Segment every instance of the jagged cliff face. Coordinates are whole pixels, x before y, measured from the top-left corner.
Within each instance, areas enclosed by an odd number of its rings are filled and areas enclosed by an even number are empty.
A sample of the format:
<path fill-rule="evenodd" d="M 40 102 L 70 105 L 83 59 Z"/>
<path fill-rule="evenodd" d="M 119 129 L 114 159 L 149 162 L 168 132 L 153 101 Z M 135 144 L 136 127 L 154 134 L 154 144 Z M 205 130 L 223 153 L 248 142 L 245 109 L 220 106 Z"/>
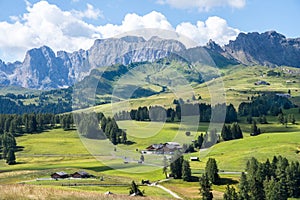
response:
<path fill-rule="evenodd" d="M 241 63 L 247 65 L 251 65 L 255 64 L 272 66 L 277 65 L 277 66 L 284 65 L 295 67 L 300 67 L 300 38 L 292 39 L 288 39 L 284 36 L 274 31 L 270 31 L 261 34 L 257 33 L 247 33 L 249 34 L 241 33 L 239 34 L 235 41 L 230 41 L 228 45 L 225 46 L 225 50 L 227 55 L 231 56 L 237 60 Z"/>
<path fill-rule="evenodd" d="M 26 54 L 24 61 L 21 63 L 16 63 L 8 65 L 1 61 L 0 64 L 0 84 L 11 85 L 16 85 L 28 88 L 43 89 L 48 89 L 66 87 L 71 85 L 87 76 L 91 71 L 92 69 L 105 66 L 109 66 L 118 63 L 127 65 L 132 62 L 149 61 L 153 61 L 167 56 L 172 52 L 184 51 L 185 47 L 182 43 L 174 40 L 165 40 L 155 37 L 152 38 L 147 41 L 140 37 L 129 36 L 118 39 L 112 39 L 96 40 L 93 46 L 88 50 L 81 50 L 71 53 L 69 53 L 62 51 L 57 52 L 57 57 L 55 54 L 49 47 L 44 46 L 40 48 L 29 50 Z"/>
<path fill-rule="evenodd" d="M 0 84 L 5 85 L 15 85 L 29 88 L 42 89 L 48 89 L 66 87 L 70 86 L 90 74 L 91 70 L 101 67 L 105 70 L 104 66 L 109 66 L 113 64 L 122 64 L 126 65 L 133 62 L 152 61 L 169 56 L 173 53 L 182 55 L 192 62 L 202 62 L 211 63 L 205 58 L 197 54 L 207 54 L 212 58 L 217 66 L 221 67 L 229 65 L 241 63 L 247 65 L 259 64 L 273 66 L 286 65 L 294 67 L 300 67 L 300 38 L 290 39 L 273 31 L 260 34 L 258 33 L 240 33 L 235 41 L 231 41 L 222 48 L 217 44 L 210 40 L 204 48 L 197 47 L 190 49 L 186 49 L 184 45 L 178 41 L 174 40 L 166 40 L 155 37 L 146 40 L 142 37 L 128 36 L 121 38 L 117 38 L 96 40 L 91 48 L 87 50 L 81 50 L 71 53 L 60 51 L 56 54 L 48 47 L 44 46 L 40 48 L 29 50 L 26 54 L 24 61 L 6 64 L 0 60 Z"/>

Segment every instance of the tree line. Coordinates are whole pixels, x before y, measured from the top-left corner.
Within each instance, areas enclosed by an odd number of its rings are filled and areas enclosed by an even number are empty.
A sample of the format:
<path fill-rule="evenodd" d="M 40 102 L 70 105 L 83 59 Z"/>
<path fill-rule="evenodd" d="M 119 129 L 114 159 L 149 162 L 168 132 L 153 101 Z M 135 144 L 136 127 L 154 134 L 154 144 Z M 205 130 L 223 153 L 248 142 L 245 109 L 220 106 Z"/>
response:
<path fill-rule="evenodd" d="M 105 117 L 104 114 L 100 112 L 100 113 L 91 112 L 89 113 L 73 113 L 74 120 L 77 126 L 77 128 L 80 134 L 85 137 L 93 139 L 109 139 L 114 145 L 121 144 L 127 144 L 127 135 L 125 131 L 119 128 L 114 118 L 109 117 Z"/>
<path fill-rule="evenodd" d="M 125 120 L 148 121 L 161 121 L 176 122 L 180 121 L 182 116 L 195 116 L 199 117 L 199 122 L 211 122 L 209 121 L 217 122 L 221 122 L 225 121 L 227 123 L 237 122 L 237 112 L 232 104 L 227 105 L 223 104 L 219 104 L 212 106 L 208 104 L 202 103 L 197 103 L 193 104 L 189 103 L 178 103 L 181 101 L 175 101 L 174 99 L 175 104 L 175 108 L 165 108 L 161 106 L 140 107 L 137 109 L 133 109 L 129 111 L 122 111 L 115 114 L 114 118 L 117 120 Z M 221 119 L 223 118 L 225 109 L 226 111 L 226 115 L 225 119 Z M 215 114 L 213 117 L 211 114 L 213 111 Z"/>
<path fill-rule="evenodd" d="M 294 108 L 295 106 L 288 98 L 277 95 L 273 93 L 269 94 L 264 94 L 256 97 L 250 98 L 253 100 L 250 102 L 243 102 L 239 105 L 238 112 L 239 116 L 243 116 L 258 117 L 269 115 L 274 116 L 278 116 L 278 114 L 282 113 L 282 109 L 287 109 Z"/>
<path fill-rule="evenodd" d="M 224 200 L 286 200 L 289 198 L 300 198 L 300 165 L 298 161 L 289 162 L 287 158 L 280 156 L 274 156 L 271 162 L 268 158 L 265 162 L 260 162 L 255 158 L 253 157 L 247 161 L 246 167 L 246 171 L 241 173 L 241 176 L 237 187 L 227 185 L 223 197 Z M 199 179 L 200 188 L 200 192 L 202 199 L 209 200 L 213 200 L 212 187 L 211 189 L 212 184 L 219 184 L 221 180 L 218 174 L 218 169 L 216 160 L 213 158 L 209 158 L 206 164 L 205 171 Z"/>

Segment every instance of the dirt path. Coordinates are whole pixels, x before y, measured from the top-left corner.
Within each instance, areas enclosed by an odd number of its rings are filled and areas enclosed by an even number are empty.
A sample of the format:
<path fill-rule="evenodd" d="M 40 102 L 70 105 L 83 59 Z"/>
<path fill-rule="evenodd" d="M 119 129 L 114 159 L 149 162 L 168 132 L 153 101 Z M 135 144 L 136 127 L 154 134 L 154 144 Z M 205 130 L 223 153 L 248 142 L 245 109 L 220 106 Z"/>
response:
<path fill-rule="evenodd" d="M 182 198 L 172 191 L 165 187 L 161 185 L 155 184 L 157 185 L 152 185 L 159 188 L 165 191 L 171 195 L 175 198 L 178 199 L 182 199 Z"/>

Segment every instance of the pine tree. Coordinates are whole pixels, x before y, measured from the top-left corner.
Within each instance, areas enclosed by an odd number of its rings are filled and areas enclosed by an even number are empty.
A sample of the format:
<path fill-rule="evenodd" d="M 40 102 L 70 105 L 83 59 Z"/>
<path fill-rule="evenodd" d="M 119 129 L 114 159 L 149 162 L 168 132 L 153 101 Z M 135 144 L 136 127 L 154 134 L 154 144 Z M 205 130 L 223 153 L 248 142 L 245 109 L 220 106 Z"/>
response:
<path fill-rule="evenodd" d="M 15 155 L 14 150 L 13 148 L 9 148 L 7 155 L 6 162 L 9 166 L 10 165 L 16 164 L 16 159 Z"/>
<path fill-rule="evenodd" d="M 223 196 L 223 200 L 238 200 L 238 196 L 237 192 L 236 192 L 234 187 L 231 187 L 228 185 L 227 184 L 225 192 Z"/>
<path fill-rule="evenodd" d="M 244 172 L 242 172 L 239 184 L 239 200 L 248 200 L 250 199 L 249 194 L 249 186 L 246 175 Z"/>
<path fill-rule="evenodd" d="M 232 124 L 230 129 L 232 136 L 233 139 L 239 139 L 243 138 L 243 136 L 240 126 L 239 127 L 238 122 L 237 124 L 236 122 Z"/>
<path fill-rule="evenodd" d="M 279 113 L 277 119 L 278 117 L 278 122 L 282 124 L 284 124 L 284 117 L 282 113 Z"/>
<path fill-rule="evenodd" d="M 273 176 L 270 180 L 265 180 L 263 184 L 264 184 L 265 199 L 268 200 L 281 200 L 280 189 L 280 183 L 275 180 L 274 180 Z"/>
<path fill-rule="evenodd" d="M 216 161 L 214 158 L 209 158 L 206 164 L 205 171 L 207 174 L 209 180 L 214 184 L 218 183 L 219 180 L 218 169 Z"/>
<path fill-rule="evenodd" d="M 206 173 L 202 175 L 203 176 L 199 178 L 200 190 L 199 188 L 200 192 L 201 196 L 202 196 L 202 200 L 211 200 L 213 199 L 213 195 L 211 191 L 212 191 L 211 186 L 211 182 L 210 182 L 208 177 Z"/>
<path fill-rule="evenodd" d="M 250 195 L 250 199 L 257 200 L 261 200 L 265 199 L 265 197 L 263 183 L 256 179 L 258 178 L 255 177 L 250 180 L 249 181 L 249 187 Z"/>
<path fill-rule="evenodd" d="M 228 127 L 224 124 L 222 129 L 221 132 L 221 136 L 224 141 L 228 141 L 232 139 L 232 136 L 230 128 Z"/>
<path fill-rule="evenodd" d="M 191 170 L 189 162 L 187 160 L 183 160 L 182 167 L 182 179 L 185 181 L 190 181 L 191 179 Z"/>
<path fill-rule="evenodd" d="M 251 133 L 250 134 L 251 136 L 255 136 L 260 134 L 260 129 L 257 127 L 256 122 L 257 121 L 253 120 L 251 128 Z"/>
<path fill-rule="evenodd" d="M 176 151 L 174 154 L 173 158 L 172 156 L 172 161 L 170 165 L 170 168 L 171 172 L 175 179 L 181 179 L 182 177 L 182 170 L 183 156 L 179 153 L 181 152 Z"/>
<path fill-rule="evenodd" d="M 134 181 L 132 181 L 131 185 L 129 189 L 130 189 L 129 193 L 130 195 L 134 194 L 138 196 L 143 196 L 143 192 L 141 191 L 140 190 Z"/>
<path fill-rule="evenodd" d="M 201 133 L 200 137 L 199 135 L 197 141 L 198 145 L 197 145 L 200 150 L 204 141 L 203 133 Z"/>

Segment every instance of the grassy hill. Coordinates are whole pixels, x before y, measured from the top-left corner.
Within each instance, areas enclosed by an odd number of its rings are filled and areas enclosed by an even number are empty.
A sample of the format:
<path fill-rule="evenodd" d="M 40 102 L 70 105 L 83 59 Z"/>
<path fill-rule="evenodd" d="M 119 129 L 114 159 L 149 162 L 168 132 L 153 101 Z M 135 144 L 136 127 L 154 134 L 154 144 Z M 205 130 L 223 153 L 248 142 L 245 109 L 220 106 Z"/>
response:
<path fill-rule="evenodd" d="M 132 179 L 139 183 L 143 179 L 154 181 L 165 179 L 160 167 L 154 166 L 142 166 L 135 163 L 124 165 L 121 153 L 136 153 L 136 149 L 140 150 L 145 148 L 151 144 L 172 141 L 183 143 L 188 143 L 195 139 L 197 135 L 207 130 L 209 123 L 204 123 L 182 126 L 178 123 L 139 122 L 122 121 L 118 123 L 121 128 L 127 129 L 128 140 L 132 141 L 132 145 L 117 145 L 117 159 L 107 159 L 102 163 L 101 158 L 102 141 L 81 140 L 76 131 L 64 131 L 60 129 L 53 129 L 43 133 L 27 135 L 17 138 L 18 146 L 24 146 L 24 150 L 16 153 L 18 165 L 7 166 L 4 161 L 0 161 L 0 186 L 4 188 L 1 184 L 24 182 L 33 185 L 43 185 L 54 190 L 65 191 L 66 189 L 58 186 L 71 181 L 61 182 L 38 182 L 34 179 L 41 177 L 48 177 L 52 172 L 59 171 L 73 172 L 79 169 L 83 169 L 99 177 L 103 176 L 106 183 L 116 183 L 129 184 Z M 277 117 L 266 117 L 269 123 L 264 125 L 258 124 L 264 134 L 254 137 L 249 137 L 250 125 L 246 123 L 244 118 L 240 118 L 240 124 L 244 134 L 244 139 L 222 142 L 200 152 L 185 155 L 186 160 L 191 156 L 200 156 L 201 162 L 190 162 L 192 170 L 194 176 L 199 176 L 203 172 L 207 158 L 212 157 L 217 160 L 219 169 L 229 172 L 240 172 L 244 170 L 247 159 L 253 156 L 263 161 L 276 155 L 286 156 L 290 160 L 300 160 L 300 127 L 299 123 L 300 119 L 299 108 L 289 110 L 284 110 L 285 114 L 293 113 L 296 118 L 297 125 L 289 124 L 287 128 L 277 122 Z M 216 81 L 222 81 L 226 92 L 226 104 L 233 103 L 236 109 L 241 102 L 248 101 L 248 97 L 265 92 L 287 93 L 290 89 L 293 102 L 300 106 L 300 84 L 299 69 L 286 67 L 276 68 L 271 68 L 260 66 L 232 66 L 219 70 L 222 76 Z M 121 101 L 89 108 L 98 112 L 103 112 L 107 115 L 112 115 L 112 109 L 119 110 L 128 110 L 141 106 L 160 105 L 168 107 L 174 106 L 172 101 L 178 97 L 167 88 L 164 92 L 146 97 L 131 99 L 125 104 Z M 180 180 L 173 180 L 162 184 L 166 187 L 175 191 L 181 196 L 187 199 L 199 199 L 198 182 L 185 183 Z M 207 86 L 214 84 L 215 79 L 202 84 L 192 83 L 192 92 L 181 90 L 181 95 L 185 101 L 193 101 L 192 94 L 197 97 L 201 96 L 200 102 L 210 102 L 211 95 Z M 110 190 L 121 195 L 127 194 L 129 189 L 122 187 L 69 187 L 66 196 L 73 195 L 68 193 L 79 191 L 97 191 L 101 193 Z M 144 187 L 147 195 L 156 199 L 172 197 L 158 188 Z M 225 189 L 225 185 L 214 186 L 214 196 L 220 199 Z M 233 184 L 239 178 L 238 174 L 234 175 L 222 174 L 221 177 Z M 161 86 L 149 82 L 142 87 L 160 92 Z M 266 81 L 270 85 L 255 85 L 254 83 L 261 80 Z M 185 134 L 186 129 L 196 130 L 188 138 Z M 17 187 L 18 192 L 32 188 L 23 188 Z M 90 155 L 91 149 L 98 155 L 94 156 Z M 139 71 L 140 81 L 145 79 Z M 92 179 L 90 183 L 100 182 Z M 131 80 L 133 85 L 136 80 L 125 79 Z M 110 146 L 109 152 L 114 149 Z M 110 95 L 104 97 L 109 99 Z"/>

